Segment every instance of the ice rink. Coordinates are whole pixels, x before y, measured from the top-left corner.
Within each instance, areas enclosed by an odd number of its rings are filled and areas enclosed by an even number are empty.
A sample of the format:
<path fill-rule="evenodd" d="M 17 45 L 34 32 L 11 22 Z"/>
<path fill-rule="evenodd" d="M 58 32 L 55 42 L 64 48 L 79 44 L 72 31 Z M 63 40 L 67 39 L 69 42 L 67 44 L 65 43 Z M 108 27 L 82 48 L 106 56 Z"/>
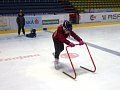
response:
<path fill-rule="evenodd" d="M 61 72 L 65 71 L 71 75 L 75 75 L 74 74 L 71 67 L 69 59 L 66 57 L 61 57 L 67 54 L 65 49 L 61 54 L 60 59 L 61 69 L 59 70 L 55 70 L 53 60 L 54 62 L 54 57 L 52 56 L 52 52 L 54 52 L 54 48 L 53 43 L 51 36 L 53 31 L 45 31 L 37 32 L 37 37 L 35 38 L 28 38 L 24 36 L 22 36 L 18 37 L 17 34 L 6 34 L 0 35 L 0 90 L 120 90 L 120 25 L 110 25 L 106 26 L 101 26 L 72 29 L 87 43 L 88 46 L 96 66 L 96 72 L 94 73 L 85 70 L 79 67 L 81 66 L 81 65 L 91 69 L 93 69 L 88 53 L 87 53 L 85 45 L 81 46 L 76 46 L 72 48 L 68 48 L 70 53 L 73 53 L 79 56 L 72 58 L 73 63 L 77 74 L 77 76 L 76 80 L 74 80 Z M 77 44 L 77 42 L 71 38 L 69 40 Z M 65 47 L 66 49 L 66 44 Z"/>

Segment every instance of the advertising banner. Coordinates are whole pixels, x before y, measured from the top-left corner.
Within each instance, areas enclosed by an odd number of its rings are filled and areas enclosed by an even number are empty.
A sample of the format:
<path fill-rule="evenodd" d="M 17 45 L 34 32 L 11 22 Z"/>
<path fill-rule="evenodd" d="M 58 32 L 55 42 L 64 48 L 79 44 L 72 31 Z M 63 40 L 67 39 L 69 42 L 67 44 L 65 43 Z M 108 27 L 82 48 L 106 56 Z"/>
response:
<path fill-rule="evenodd" d="M 63 23 L 64 20 L 69 20 L 69 14 L 61 14 L 57 15 L 42 15 L 42 25 L 43 29 L 45 27 L 53 27 L 58 26 L 58 25 Z"/>
<path fill-rule="evenodd" d="M 42 18 L 39 16 L 40 17 L 36 16 L 38 17 L 34 16 L 25 16 L 25 29 L 39 28 L 43 27 L 42 26 Z M 10 23 L 11 29 L 14 29 L 12 30 L 17 29 L 18 29 L 18 24 L 17 26 L 16 19 L 18 17 L 10 17 L 9 20 L 10 18 Z"/>
<path fill-rule="evenodd" d="M 55 24 L 59 24 L 59 19 L 52 19 L 50 20 L 42 20 L 42 25 L 46 25 Z"/>
<path fill-rule="evenodd" d="M 7 17 L 0 17 L 0 31 L 10 30 L 8 29 L 10 29 L 9 20 Z"/>
<path fill-rule="evenodd" d="M 80 17 L 79 23 L 93 23 L 106 22 L 119 22 L 120 20 L 120 12 L 108 12 L 104 13 L 88 13 L 84 14 L 80 14 L 79 13 Z"/>
<path fill-rule="evenodd" d="M 25 17 L 25 28 L 29 29 L 34 28 L 42 28 L 42 19 L 39 15 L 39 17 L 34 16 L 36 17 Z"/>

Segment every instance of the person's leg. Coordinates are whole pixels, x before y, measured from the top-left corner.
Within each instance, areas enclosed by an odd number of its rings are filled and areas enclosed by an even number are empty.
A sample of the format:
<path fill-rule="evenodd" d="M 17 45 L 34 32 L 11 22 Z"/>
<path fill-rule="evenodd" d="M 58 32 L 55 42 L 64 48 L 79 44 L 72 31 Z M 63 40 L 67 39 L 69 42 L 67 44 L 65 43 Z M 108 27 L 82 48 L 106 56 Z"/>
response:
<path fill-rule="evenodd" d="M 64 45 L 65 44 L 61 43 L 54 41 L 55 55 L 54 53 L 55 60 L 54 64 L 55 62 L 55 68 L 58 69 L 59 69 L 59 65 L 58 67 L 59 61 L 59 57 L 60 53 L 64 50 Z"/>
<path fill-rule="evenodd" d="M 58 43 L 56 44 L 55 45 L 55 58 L 59 59 L 60 52 L 61 53 L 64 49 L 64 47 L 63 43 Z"/>
<path fill-rule="evenodd" d="M 19 25 L 18 27 L 18 36 L 19 36 L 21 31 L 21 27 Z"/>
<path fill-rule="evenodd" d="M 25 34 L 24 25 L 23 27 L 22 25 L 22 31 L 25 36 Z"/>

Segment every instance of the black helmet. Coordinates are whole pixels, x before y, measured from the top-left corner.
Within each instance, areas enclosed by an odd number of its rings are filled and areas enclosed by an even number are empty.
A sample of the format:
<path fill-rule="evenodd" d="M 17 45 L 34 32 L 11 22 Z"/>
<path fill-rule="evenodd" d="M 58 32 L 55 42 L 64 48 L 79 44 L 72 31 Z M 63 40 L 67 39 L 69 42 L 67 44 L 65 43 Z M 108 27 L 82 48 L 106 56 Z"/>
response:
<path fill-rule="evenodd" d="M 72 23 L 70 21 L 66 20 L 63 22 L 63 27 L 67 30 L 72 31 Z"/>

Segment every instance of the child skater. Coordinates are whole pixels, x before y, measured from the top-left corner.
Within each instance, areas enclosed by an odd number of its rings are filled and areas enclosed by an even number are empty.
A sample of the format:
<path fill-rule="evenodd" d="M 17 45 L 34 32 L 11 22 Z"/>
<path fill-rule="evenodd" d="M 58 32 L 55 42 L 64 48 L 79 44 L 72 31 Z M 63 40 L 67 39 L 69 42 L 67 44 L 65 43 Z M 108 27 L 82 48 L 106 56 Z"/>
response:
<path fill-rule="evenodd" d="M 56 70 L 60 69 L 59 62 L 59 57 L 60 53 L 64 50 L 64 43 L 72 47 L 73 47 L 76 45 L 68 40 L 67 41 L 67 37 L 71 36 L 76 40 L 78 41 L 80 45 L 83 45 L 84 43 L 82 39 L 74 32 L 72 30 L 72 25 L 70 21 L 66 20 L 62 23 L 64 24 L 59 25 L 57 29 L 53 34 L 52 36 L 54 44 L 55 51 L 54 56 L 55 59 L 54 64 Z"/>

